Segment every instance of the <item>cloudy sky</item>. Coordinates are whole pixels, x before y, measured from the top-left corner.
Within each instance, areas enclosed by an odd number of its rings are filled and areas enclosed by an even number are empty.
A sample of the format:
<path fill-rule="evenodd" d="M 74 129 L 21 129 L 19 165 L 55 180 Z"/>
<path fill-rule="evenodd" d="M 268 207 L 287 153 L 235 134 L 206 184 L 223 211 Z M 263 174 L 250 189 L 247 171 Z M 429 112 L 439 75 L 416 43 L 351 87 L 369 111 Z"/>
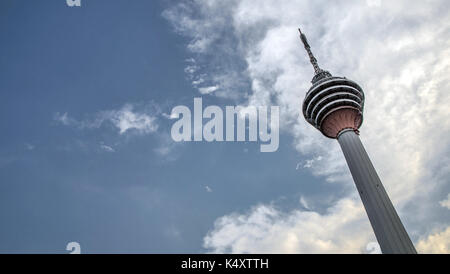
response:
<path fill-rule="evenodd" d="M 197 253 L 214 252 L 257 253 L 376 253 L 375 238 L 337 141 L 326 138 L 304 121 L 299 109 L 314 73 L 298 37 L 298 26 L 305 32 L 321 67 L 338 76 L 344 76 L 359 83 L 366 93 L 365 115 L 361 138 L 404 224 L 419 252 L 450 252 L 450 86 L 450 9 L 448 1 L 388 1 L 384 0 L 350 1 L 211 0 L 169 1 L 81 0 L 81 7 L 68 7 L 63 0 L 41 1 L 8 0 L 0 2 L 0 93 L 0 252 L 66 253 L 67 242 L 79 242 L 83 253 Z M 280 146 L 276 153 L 261 153 L 259 142 L 173 142 L 170 133 L 173 119 L 169 116 L 173 107 L 184 104 L 192 109 L 194 97 L 203 97 L 203 105 L 234 106 L 276 105 L 280 107 Z"/>

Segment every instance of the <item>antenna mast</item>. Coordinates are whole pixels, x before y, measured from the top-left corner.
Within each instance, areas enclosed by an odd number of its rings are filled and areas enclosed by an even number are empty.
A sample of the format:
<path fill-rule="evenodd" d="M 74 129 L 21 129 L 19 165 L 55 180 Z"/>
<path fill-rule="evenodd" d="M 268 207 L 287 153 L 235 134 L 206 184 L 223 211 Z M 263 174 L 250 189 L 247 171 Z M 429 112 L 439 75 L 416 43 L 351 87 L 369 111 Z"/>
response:
<path fill-rule="evenodd" d="M 298 30 L 300 34 L 300 38 L 303 43 L 306 50 L 310 59 L 310 61 L 313 67 L 315 72 L 315 76 L 313 78 L 312 82 L 313 84 L 320 80 L 321 79 L 331 77 L 333 76 L 327 71 L 322 70 L 319 66 L 317 60 L 313 54 L 311 50 L 311 48 L 304 33 L 303 34 L 300 28 L 298 28 Z"/>

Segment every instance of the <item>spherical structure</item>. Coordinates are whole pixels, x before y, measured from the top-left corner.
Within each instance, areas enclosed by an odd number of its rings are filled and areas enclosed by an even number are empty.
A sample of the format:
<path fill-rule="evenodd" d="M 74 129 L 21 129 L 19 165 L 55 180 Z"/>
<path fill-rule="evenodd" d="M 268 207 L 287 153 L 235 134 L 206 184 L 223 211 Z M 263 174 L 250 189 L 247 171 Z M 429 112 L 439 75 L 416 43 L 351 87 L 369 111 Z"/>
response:
<path fill-rule="evenodd" d="M 346 129 L 358 130 L 362 123 L 363 117 L 364 97 L 364 93 L 362 89 L 357 83 L 342 77 L 326 77 L 314 83 L 306 95 L 303 104 L 303 115 L 307 121 L 322 132 L 326 136 L 330 138 L 337 138 L 340 132 Z"/>

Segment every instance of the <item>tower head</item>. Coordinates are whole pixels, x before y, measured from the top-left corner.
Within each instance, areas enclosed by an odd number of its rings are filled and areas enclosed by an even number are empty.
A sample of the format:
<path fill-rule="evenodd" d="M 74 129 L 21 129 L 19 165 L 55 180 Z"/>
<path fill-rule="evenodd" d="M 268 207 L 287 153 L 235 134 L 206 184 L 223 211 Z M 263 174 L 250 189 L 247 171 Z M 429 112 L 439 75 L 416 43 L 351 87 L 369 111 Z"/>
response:
<path fill-rule="evenodd" d="M 306 94 L 303 104 L 303 115 L 308 122 L 319 130 L 326 136 L 330 138 L 338 138 L 339 134 L 345 130 L 353 130 L 357 132 L 361 125 L 363 120 L 364 97 L 364 93 L 361 87 L 356 83 L 343 77 L 337 77 L 333 76 L 327 71 L 322 70 L 318 65 L 317 61 L 312 52 L 306 37 L 299 28 L 300 38 L 304 45 L 314 69 L 315 74 L 312 80 L 312 86 Z"/>

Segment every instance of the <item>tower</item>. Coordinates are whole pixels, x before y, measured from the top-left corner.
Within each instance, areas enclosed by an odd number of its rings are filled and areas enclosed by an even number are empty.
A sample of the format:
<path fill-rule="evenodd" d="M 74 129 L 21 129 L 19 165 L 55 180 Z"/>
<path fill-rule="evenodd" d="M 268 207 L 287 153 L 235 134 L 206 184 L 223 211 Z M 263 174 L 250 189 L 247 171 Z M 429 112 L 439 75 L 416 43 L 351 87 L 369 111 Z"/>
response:
<path fill-rule="evenodd" d="M 303 43 L 315 72 L 312 82 L 312 86 L 307 93 L 304 100 L 302 109 L 305 119 L 327 137 L 338 140 L 346 160 L 376 237 L 383 253 L 404 254 L 415 254 L 416 250 L 405 229 L 382 184 L 359 137 L 359 129 L 363 121 L 364 93 L 361 87 L 355 82 L 345 78 L 332 76 L 328 71 L 323 70 L 319 67 L 316 59 L 312 53 L 306 37 L 299 28 L 300 38 Z"/>

